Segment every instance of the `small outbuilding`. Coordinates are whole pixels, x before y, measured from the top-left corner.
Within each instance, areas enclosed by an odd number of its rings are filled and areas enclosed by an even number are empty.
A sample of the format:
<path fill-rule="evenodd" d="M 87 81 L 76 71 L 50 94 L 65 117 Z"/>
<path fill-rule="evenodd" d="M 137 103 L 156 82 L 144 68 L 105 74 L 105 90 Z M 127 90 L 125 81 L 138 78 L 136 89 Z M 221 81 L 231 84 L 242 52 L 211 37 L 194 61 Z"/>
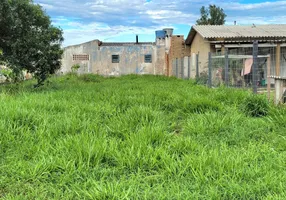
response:
<path fill-rule="evenodd" d="M 192 53 L 199 54 L 199 65 L 200 71 L 207 71 L 208 65 L 208 53 L 210 52 L 217 55 L 224 55 L 226 50 L 227 50 L 229 54 L 242 55 L 252 55 L 254 41 L 258 41 L 259 50 L 258 55 L 271 55 L 271 74 L 278 76 L 286 76 L 286 24 L 280 25 L 256 25 L 223 25 L 219 26 L 213 25 L 196 25 L 192 27 L 185 42 L 186 45 L 190 47 Z"/>

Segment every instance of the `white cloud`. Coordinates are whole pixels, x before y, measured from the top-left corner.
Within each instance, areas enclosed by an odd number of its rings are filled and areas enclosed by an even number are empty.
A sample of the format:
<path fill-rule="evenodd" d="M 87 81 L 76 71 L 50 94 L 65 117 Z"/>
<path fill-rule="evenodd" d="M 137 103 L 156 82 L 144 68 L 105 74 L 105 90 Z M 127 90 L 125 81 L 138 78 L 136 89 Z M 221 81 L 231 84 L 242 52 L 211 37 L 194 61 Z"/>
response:
<path fill-rule="evenodd" d="M 77 44 L 96 39 L 99 39 L 103 41 L 110 41 L 115 37 L 122 37 L 126 35 L 134 35 L 138 33 L 142 33 L 147 34 L 154 35 L 154 31 L 153 30 L 149 28 L 137 27 L 133 27 L 121 26 L 123 25 L 112 27 L 112 28 L 103 24 L 93 23 L 85 25 L 83 24 L 77 24 L 78 28 L 74 28 L 68 29 L 64 32 L 64 37 L 67 38 L 72 38 L 72 40 L 70 40 L 66 41 L 65 46 L 70 45 Z"/>
<path fill-rule="evenodd" d="M 225 4 L 224 7 L 225 9 L 230 10 L 238 10 L 242 11 L 247 10 L 262 9 L 270 9 L 272 8 L 277 9 L 282 9 L 286 7 L 286 1 L 277 1 L 275 2 L 267 2 L 257 3 L 243 4 L 239 3 Z M 260 10 L 262 11 L 264 10 Z"/>
<path fill-rule="evenodd" d="M 55 7 L 52 5 L 43 3 L 39 3 L 40 7 L 41 6 L 45 9 L 52 9 Z"/>
<path fill-rule="evenodd" d="M 239 0 L 172 0 L 168 1 L 158 0 L 153 0 L 149 1 L 143 0 L 81 0 L 63 0 L 59 1 L 49 0 L 35 0 L 35 3 L 41 4 L 52 17 L 53 23 L 57 26 L 61 26 L 65 33 L 65 45 L 74 43 L 82 42 L 97 38 L 101 39 L 112 38 L 116 39 L 120 36 L 137 33 L 153 34 L 155 30 L 165 27 L 176 26 L 176 24 L 186 24 L 190 25 L 194 24 L 200 15 L 199 11 L 201 6 L 206 6 L 210 4 L 215 4 L 223 8 L 227 15 L 227 24 L 233 24 L 233 21 L 237 21 L 240 24 L 247 24 L 284 23 L 286 18 L 284 12 L 286 9 L 286 1 L 282 0 L 278 0 L 270 2 L 266 1 L 259 3 L 239 3 Z"/>

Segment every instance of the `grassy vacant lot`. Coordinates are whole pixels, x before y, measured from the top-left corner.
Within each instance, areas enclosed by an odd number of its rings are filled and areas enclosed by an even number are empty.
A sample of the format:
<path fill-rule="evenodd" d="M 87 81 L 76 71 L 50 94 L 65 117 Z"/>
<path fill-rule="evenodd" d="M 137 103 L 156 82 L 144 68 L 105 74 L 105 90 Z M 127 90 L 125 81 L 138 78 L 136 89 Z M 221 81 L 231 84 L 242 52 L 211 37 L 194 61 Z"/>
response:
<path fill-rule="evenodd" d="M 246 116 L 241 110 L 243 99 L 251 94 L 245 91 L 225 88 L 211 89 L 197 85 L 192 81 L 178 80 L 173 78 L 149 76 L 138 77 L 133 75 L 107 79 L 95 76 L 88 75 L 83 77 L 67 76 L 51 79 L 50 85 L 37 90 L 32 89 L 32 81 L 20 86 L 0 86 L 0 105 L 0 198 L 9 199 L 211 199 L 286 199 L 286 111 L 283 107 L 277 108 L 271 106 L 268 116 L 258 118 Z"/>

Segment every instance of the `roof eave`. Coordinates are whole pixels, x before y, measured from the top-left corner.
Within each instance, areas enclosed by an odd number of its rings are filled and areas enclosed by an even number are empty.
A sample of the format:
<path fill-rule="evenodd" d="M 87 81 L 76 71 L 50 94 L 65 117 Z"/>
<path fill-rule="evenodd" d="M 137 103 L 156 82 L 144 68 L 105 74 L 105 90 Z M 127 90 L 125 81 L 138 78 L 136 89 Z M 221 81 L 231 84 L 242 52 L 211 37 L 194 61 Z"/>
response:
<path fill-rule="evenodd" d="M 234 37 L 230 38 L 204 38 L 206 39 L 211 43 L 226 43 L 243 42 L 252 42 L 256 40 L 259 42 L 270 42 L 275 43 L 280 42 L 284 42 L 286 41 L 286 37 L 246 37 L 248 38 L 242 37 Z"/>
<path fill-rule="evenodd" d="M 194 27 L 195 26 L 192 26 L 188 35 L 187 39 L 185 41 L 186 46 L 187 45 L 191 45 L 197 32 Z"/>

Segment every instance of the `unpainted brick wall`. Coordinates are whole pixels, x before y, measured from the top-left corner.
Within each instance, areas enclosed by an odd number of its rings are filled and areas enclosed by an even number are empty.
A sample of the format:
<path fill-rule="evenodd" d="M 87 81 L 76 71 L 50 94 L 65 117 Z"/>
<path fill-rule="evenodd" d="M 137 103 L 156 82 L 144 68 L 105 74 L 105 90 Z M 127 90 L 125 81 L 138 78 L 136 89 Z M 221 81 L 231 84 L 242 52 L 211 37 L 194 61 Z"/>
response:
<path fill-rule="evenodd" d="M 175 58 L 182 59 L 186 56 L 190 56 L 190 47 L 185 45 L 184 35 L 176 35 L 171 37 L 171 44 L 169 58 L 169 63 L 168 61 L 169 67 L 168 66 L 169 71 L 168 75 L 169 75 L 173 74 L 171 72 L 173 60 L 177 59 Z"/>

